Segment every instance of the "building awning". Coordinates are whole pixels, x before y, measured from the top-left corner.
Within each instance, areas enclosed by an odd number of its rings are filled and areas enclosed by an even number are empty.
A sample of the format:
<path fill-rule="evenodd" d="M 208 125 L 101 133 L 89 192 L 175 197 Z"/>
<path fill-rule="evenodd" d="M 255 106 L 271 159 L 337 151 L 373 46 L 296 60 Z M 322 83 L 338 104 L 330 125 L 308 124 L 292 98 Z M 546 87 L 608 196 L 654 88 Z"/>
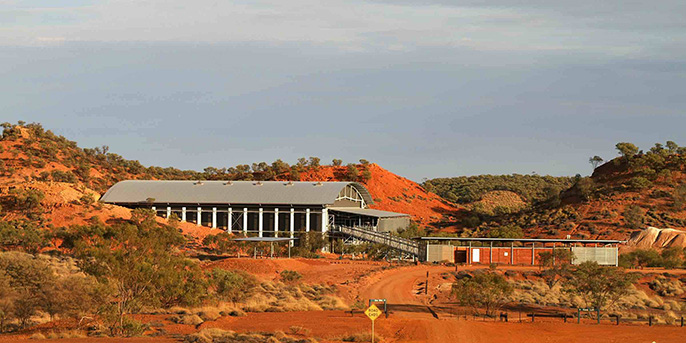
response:
<path fill-rule="evenodd" d="M 257 242 L 280 242 L 293 241 L 298 239 L 299 238 L 273 237 L 244 237 L 246 238 L 241 238 L 231 239 L 234 241 L 238 241 Z"/>
<path fill-rule="evenodd" d="M 372 209 L 368 209 L 349 207 L 330 207 L 329 210 L 351 214 L 380 218 L 389 218 L 406 217 L 410 217 L 410 215 L 406 214 L 387 211 L 384 211 Z"/>
<path fill-rule="evenodd" d="M 604 240 L 582 239 L 546 239 L 524 238 L 492 238 L 470 237 L 414 237 L 415 240 L 430 241 L 450 241 L 473 242 L 511 242 L 534 243 L 566 243 L 607 244 L 619 244 L 626 243 L 626 241 L 618 240 Z"/>

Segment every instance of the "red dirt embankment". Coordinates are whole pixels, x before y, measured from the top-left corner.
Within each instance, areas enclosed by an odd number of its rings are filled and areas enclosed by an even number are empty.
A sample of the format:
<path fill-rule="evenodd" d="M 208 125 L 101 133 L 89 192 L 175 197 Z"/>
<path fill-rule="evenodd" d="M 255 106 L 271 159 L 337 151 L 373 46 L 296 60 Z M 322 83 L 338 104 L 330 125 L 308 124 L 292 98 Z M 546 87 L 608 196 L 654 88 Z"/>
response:
<path fill-rule="evenodd" d="M 457 206 L 446 201 L 436 194 L 428 192 L 415 182 L 392 173 L 373 163 L 366 166 L 358 165 L 358 169 L 362 170 L 366 167 L 370 172 L 372 177 L 365 185 L 373 196 L 375 204 L 369 207 L 375 209 L 410 214 L 415 221 L 424 225 L 430 224 L 441 220 L 446 216 L 450 216 L 459 210 Z M 347 167 L 321 166 L 317 170 L 311 169 L 301 174 L 301 181 L 344 181 Z"/>

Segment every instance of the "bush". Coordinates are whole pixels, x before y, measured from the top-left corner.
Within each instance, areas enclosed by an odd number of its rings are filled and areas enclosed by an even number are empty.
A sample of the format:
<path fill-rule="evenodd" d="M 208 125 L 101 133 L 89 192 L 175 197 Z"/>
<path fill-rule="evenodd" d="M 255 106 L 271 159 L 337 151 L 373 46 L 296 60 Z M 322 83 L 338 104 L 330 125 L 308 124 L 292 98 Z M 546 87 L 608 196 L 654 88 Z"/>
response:
<path fill-rule="evenodd" d="M 288 270 L 284 270 L 280 272 L 280 276 L 282 281 L 288 283 L 294 283 L 298 281 L 302 278 L 302 275 L 296 271 Z"/>
<path fill-rule="evenodd" d="M 257 282 L 253 276 L 241 271 L 232 271 L 216 268 L 211 271 L 209 275 L 210 279 L 210 283 L 214 288 L 214 292 L 218 298 L 232 302 L 234 305 L 238 302 L 248 298 L 252 294 L 253 288 Z"/>
<path fill-rule="evenodd" d="M 623 213 L 625 224 L 628 228 L 636 230 L 642 228 L 645 222 L 645 216 L 640 206 L 633 204 L 626 206 Z"/>
<path fill-rule="evenodd" d="M 632 189 L 639 190 L 648 188 L 652 186 L 652 182 L 646 178 L 641 176 L 637 176 L 637 177 L 632 178 L 629 183 L 629 185 Z"/>
<path fill-rule="evenodd" d="M 487 316 L 493 316 L 497 310 L 499 310 L 513 291 L 512 285 L 501 275 L 494 272 L 478 273 L 470 278 L 464 278 L 456 280 L 452 287 L 452 295 L 456 296 L 459 302 L 463 305 L 472 307 L 475 312 L 477 308 L 481 307 L 485 308 Z"/>

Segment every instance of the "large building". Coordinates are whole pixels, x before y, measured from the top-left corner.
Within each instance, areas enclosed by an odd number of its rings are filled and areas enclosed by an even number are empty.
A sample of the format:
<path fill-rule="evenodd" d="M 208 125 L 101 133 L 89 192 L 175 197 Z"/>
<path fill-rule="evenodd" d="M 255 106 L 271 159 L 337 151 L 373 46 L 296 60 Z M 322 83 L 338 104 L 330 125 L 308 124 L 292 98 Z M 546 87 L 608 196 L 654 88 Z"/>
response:
<path fill-rule="evenodd" d="M 373 231 L 388 232 L 408 228 L 411 216 L 405 214 L 369 209 L 374 200 L 364 185 L 354 182 L 299 182 L 277 181 L 152 181 L 130 180 L 117 183 L 104 194 L 100 201 L 132 208 L 153 208 L 160 216 L 169 217 L 174 214 L 184 221 L 214 228 L 220 228 L 232 233 L 261 237 L 292 236 L 296 233 L 315 231 L 326 233 L 333 227 L 341 226 L 367 229 Z"/>

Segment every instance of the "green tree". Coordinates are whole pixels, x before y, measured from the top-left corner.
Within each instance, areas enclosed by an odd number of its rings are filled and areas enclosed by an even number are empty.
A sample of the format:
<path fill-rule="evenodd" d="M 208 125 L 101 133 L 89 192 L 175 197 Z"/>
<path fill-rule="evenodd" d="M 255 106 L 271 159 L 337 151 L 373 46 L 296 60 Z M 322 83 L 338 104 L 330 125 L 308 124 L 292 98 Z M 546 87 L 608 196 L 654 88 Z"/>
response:
<path fill-rule="evenodd" d="M 357 167 L 353 164 L 348 164 L 347 167 L 346 176 L 346 180 L 351 181 L 358 181 L 360 174 L 360 173 Z"/>
<path fill-rule="evenodd" d="M 681 184 L 678 186 L 674 188 L 672 195 L 673 202 L 673 206 L 676 210 L 680 210 L 683 209 L 686 204 L 686 184 Z"/>
<path fill-rule="evenodd" d="M 633 275 L 625 273 L 623 270 L 615 267 L 604 267 L 599 265 L 595 262 L 587 261 L 579 265 L 565 281 L 565 290 L 572 294 L 578 295 L 584 302 L 586 308 L 595 308 L 601 310 L 605 309 L 609 305 L 613 304 L 618 300 L 629 293 L 630 287 L 636 279 Z"/>
<path fill-rule="evenodd" d="M 343 162 L 341 159 L 333 159 L 332 161 L 332 165 L 335 166 L 341 166 Z"/>
<path fill-rule="evenodd" d="M 81 269 L 112 290 L 108 308 L 112 319 L 108 324 L 113 334 L 122 335 L 127 332 L 125 317 L 129 314 L 136 313 L 144 306 L 167 306 L 192 304 L 202 297 L 202 275 L 194 263 L 175 252 L 185 241 L 179 230 L 166 226 L 157 224 L 154 220 L 154 214 L 149 210 L 137 209 L 132 212 L 132 224 L 121 224 L 113 226 L 97 227 L 86 230 L 76 228 L 77 232 L 63 235 L 72 238 L 65 241 L 72 242 Z M 100 235 L 82 235 L 89 232 L 102 234 Z"/>
<path fill-rule="evenodd" d="M 571 264 L 574 258 L 574 255 L 571 250 L 565 249 L 553 249 L 553 250 L 540 253 L 539 256 L 540 265 L 542 269 L 541 275 L 550 289 L 551 289 L 562 279 L 568 276 L 571 270 Z"/>
<path fill-rule="evenodd" d="M 478 308 L 484 308 L 487 316 L 493 316 L 505 303 L 508 297 L 513 291 L 512 285 L 501 275 L 494 272 L 487 272 L 474 275 L 473 277 L 467 277 L 457 280 L 452 286 L 452 293 L 463 306 L 471 306 L 476 313 Z"/>
<path fill-rule="evenodd" d="M 598 165 L 602 163 L 604 160 L 599 156 L 596 155 L 590 158 L 589 157 L 589 162 L 592 166 L 594 171 L 598 166 Z"/>
<path fill-rule="evenodd" d="M 252 293 L 257 282 L 251 275 L 241 271 L 231 271 L 218 268 L 214 268 L 209 275 L 211 284 L 214 288 L 215 294 L 221 299 L 231 301 L 234 305 L 239 302 L 249 297 Z"/>
<path fill-rule="evenodd" d="M 616 144 L 616 150 L 617 148 L 619 154 L 627 161 L 637 154 L 639 150 L 637 146 L 631 143 L 625 142 L 621 142 Z"/>
<path fill-rule="evenodd" d="M 679 146 L 673 141 L 667 141 L 666 144 L 666 146 L 670 154 L 675 154 L 678 152 Z"/>
<path fill-rule="evenodd" d="M 624 217 L 625 225 L 631 229 L 636 230 L 642 228 L 645 222 L 645 216 L 642 210 L 637 204 L 631 204 L 626 206 L 623 212 Z"/>
<path fill-rule="evenodd" d="M 495 238 L 519 238 L 523 237 L 523 232 L 521 227 L 517 225 L 510 224 L 501 226 L 491 229 L 488 233 L 488 237 Z"/>

